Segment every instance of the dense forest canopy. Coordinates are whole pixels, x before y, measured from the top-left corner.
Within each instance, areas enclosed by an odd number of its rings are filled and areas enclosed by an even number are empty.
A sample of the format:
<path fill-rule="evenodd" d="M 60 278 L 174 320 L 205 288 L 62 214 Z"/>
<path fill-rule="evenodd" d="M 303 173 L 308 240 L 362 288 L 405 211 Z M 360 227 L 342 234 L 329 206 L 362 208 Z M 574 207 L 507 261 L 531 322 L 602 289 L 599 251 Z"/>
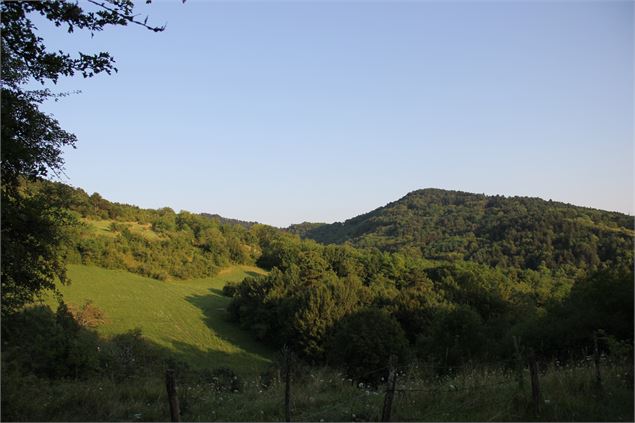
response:
<path fill-rule="evenodd" d="M 630 260 L 633 253 L 633 217 L 621 213 L 598 210 L 535 198 L 491 196 L 436 189 L 424 189 L 412 192 L 399 200 L 341 223 L 327 224 L 303 224 L 290 226 L 289 231 L 323 243 L 349 243 L 361 247 L 376 247 L 386 251 L 402 251 L 432 259 L 462 259 L 495 266 L 532 269 L 536 270 L 542 266 L 553 270 L 562 268 L 570 270 L 581 268 L 592 270 L 602 263 Z"/>

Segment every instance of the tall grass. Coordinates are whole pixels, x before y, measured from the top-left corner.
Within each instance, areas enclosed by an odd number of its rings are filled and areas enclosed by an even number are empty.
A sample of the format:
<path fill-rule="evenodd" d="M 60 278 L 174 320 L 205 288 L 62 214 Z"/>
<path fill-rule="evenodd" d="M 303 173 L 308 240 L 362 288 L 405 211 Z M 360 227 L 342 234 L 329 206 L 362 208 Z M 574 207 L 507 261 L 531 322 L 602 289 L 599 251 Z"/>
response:
<path fill-rule="evenodd" d="M 521 389 L 512 373 L 495 369 L 466 369 L 450 376 L 423 379 L 427 373 L 423 368 L 400 373 L 397 388 L 411 391 L 396 393 L 392 415 L 394 421 L 633 421 L 633 395 L 632 366 L 624 364 L 605 364 L 603 390 L 595 386 L 593 369 L 585 365 L 564 367 L 550 366 L 539 376 L 543 391 L 540 415 L 534 414 L 528 378 L 525 388 Z M 103 378 L 80 381 L 47 381 L 28 376 L 11 375 L 9 384 L 3 377 L 3 419 L 57 421 L 165 421 L 170 418 L 163 375 L 157 374 L 132 379 L 119 383 Z M 184 421 L 284 421 L 284 385 L 277 376 L 266 386 L 264 377 L 257 374 L 241 377 L 238 392 L 220 390 L 191 375 L 182 374 L 176 381 Z M 373 388 L 356 383 L 334 370 L 326 368 L 305 367 L 292 381 L 292 419 L 296 421 L 376 421 L 380 418 L 384 397 L 384 386 Z"/>

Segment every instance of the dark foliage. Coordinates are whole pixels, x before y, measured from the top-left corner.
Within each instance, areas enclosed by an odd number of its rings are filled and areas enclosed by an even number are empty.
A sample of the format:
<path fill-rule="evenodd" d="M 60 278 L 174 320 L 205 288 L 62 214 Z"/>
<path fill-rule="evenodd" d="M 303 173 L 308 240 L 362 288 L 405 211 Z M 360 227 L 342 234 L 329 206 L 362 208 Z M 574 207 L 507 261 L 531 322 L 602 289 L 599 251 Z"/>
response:
<path fill-rule="evenodd" d="M 349 376 L 357 381 L 379 383 L 382 379 L 386 380 L 390 356 L 395 354 L 398 358 L 397 364 L 402 364 L 408 361 L 409 346 L 404 331 L 396 320 L 386 312 L 374 309 L 369 309 L 357 312 L 342 319 L 338 324 L 330 341 L 328 360 L 334 367 L 343 367 Z"/>
<path fill-rule="evenodd" d="M 608 263 L 620 263 L 621 259 L 600 263 L 597 271 L 589 271 L 585 266 L 553 270 L 543 265 L 535 269 L 503 266 L 493 267 L 480 263 L 458 260 L 430 261 L 400 252 L 390 253 L 373 248 L 364 249 L 333 245 L 323 245 L 269 233 L 262 245 L 261 262 L 274 266 L 267 276 L 246 279 L 231 289 L 233 299 L 229 309 L 232 319 L 253 332 L 258 339 L 277 347 L 287 344 L 302 357 L 311 361 L 323 361 L 329 357 L 337 357 L 331 362 L 344 360 L 339 354 L 346 350 L 345 339 L 354 339 L 353 334 L 339 335 L 339 343 L 328 342 L 340 324 L 363 309 L 389 314 L 399 325 L 410 347 L 421 359 L 437 364 L 443 369 L 471 362 L 497 362 L 509 358 L 513 352 L 512 335 L 519 337 L 524 346 L 532 346 L 545 357 L 588 345 L 595 329 L 604 329 L 608 336 L 632 344 L 633 283 L 632 262 L 613 268 Z M 365 355 L 372 355 L 373 347 L 368 346 L 355 350 L 361 361 Z M 373 333 L 378 343 L 384 334 L 378 330 Z"/>

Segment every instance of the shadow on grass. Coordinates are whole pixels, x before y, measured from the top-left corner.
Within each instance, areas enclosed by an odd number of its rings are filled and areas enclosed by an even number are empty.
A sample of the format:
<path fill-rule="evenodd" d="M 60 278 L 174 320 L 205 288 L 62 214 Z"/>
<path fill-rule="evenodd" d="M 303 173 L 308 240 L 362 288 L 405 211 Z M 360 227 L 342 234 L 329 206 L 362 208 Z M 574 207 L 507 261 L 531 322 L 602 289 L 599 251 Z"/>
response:
<path fill-rule="evenodd" d="M 189 363 L 199 368 L 229 368 L 239 374 L 248 375 L 256 374 L 270 363 L 268 359 L 258 354 L 245 351 L 236 351 L 228 352 L 211 349 L 203 350 L 192 345 L 179 341 L 172 341 L 172 356 L 178 360 Z"/>
<path fill-rule="evenodd" d="M 261 365 L 267 362 L 273 353 L 271 349 L 255 340 L 249 332 L 243 329 L 236 323 L 230 321 L 227 309 L 231 299 L 222 295 L 222 290 L 215 288 L 209 288 L 209 294 L 201 294 L 190 295 L 184 298 L 203 312 L 204 322 L 217 338 L 235 346 L 239 350 L 231 353 L 215 350 L 202 351 L 191 345 L 180 342 L 173 342 L 174 349 L 190 354 L 202 363 L 211 360 L 221 362 L 230 361 L 224 355 L 234 356 L 233 362 L 237 360 L 235 354 L 243 355 L 251 361 L 256 360 Z"/>

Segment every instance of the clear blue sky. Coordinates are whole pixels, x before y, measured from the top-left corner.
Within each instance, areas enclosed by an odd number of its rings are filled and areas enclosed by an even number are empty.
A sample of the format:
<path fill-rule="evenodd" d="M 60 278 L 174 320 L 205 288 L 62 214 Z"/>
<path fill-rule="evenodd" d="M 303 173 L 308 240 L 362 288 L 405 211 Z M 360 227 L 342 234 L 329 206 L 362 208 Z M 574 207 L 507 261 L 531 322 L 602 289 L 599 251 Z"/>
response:
<path fill-rule="evenodd" d="M 165 32 L 157 34 L 132 26 L 91 35 L 82 33 L 68 34 L 37 21 L 49 46 L 73 52 L 107 50 L 116 57 L 119 74 L 83 80 L 76 77 L 62 81 L 56 89 L 83 91 L 45 107 L 80 138 L 77 150 L 65 152 L 69 183 L 112 200 L 153 208 L 166 206 L 283 226 L 303 221 L 340 221 L 381 206 L 419 188 L 433 187 L 491 194 L 534 196 L 633 214 L 633 3 L 629 1 L 491 2 L 260 2 L 173 1 L 139 6 L 150 14 L 149 23 L 168 24 Z"/>

